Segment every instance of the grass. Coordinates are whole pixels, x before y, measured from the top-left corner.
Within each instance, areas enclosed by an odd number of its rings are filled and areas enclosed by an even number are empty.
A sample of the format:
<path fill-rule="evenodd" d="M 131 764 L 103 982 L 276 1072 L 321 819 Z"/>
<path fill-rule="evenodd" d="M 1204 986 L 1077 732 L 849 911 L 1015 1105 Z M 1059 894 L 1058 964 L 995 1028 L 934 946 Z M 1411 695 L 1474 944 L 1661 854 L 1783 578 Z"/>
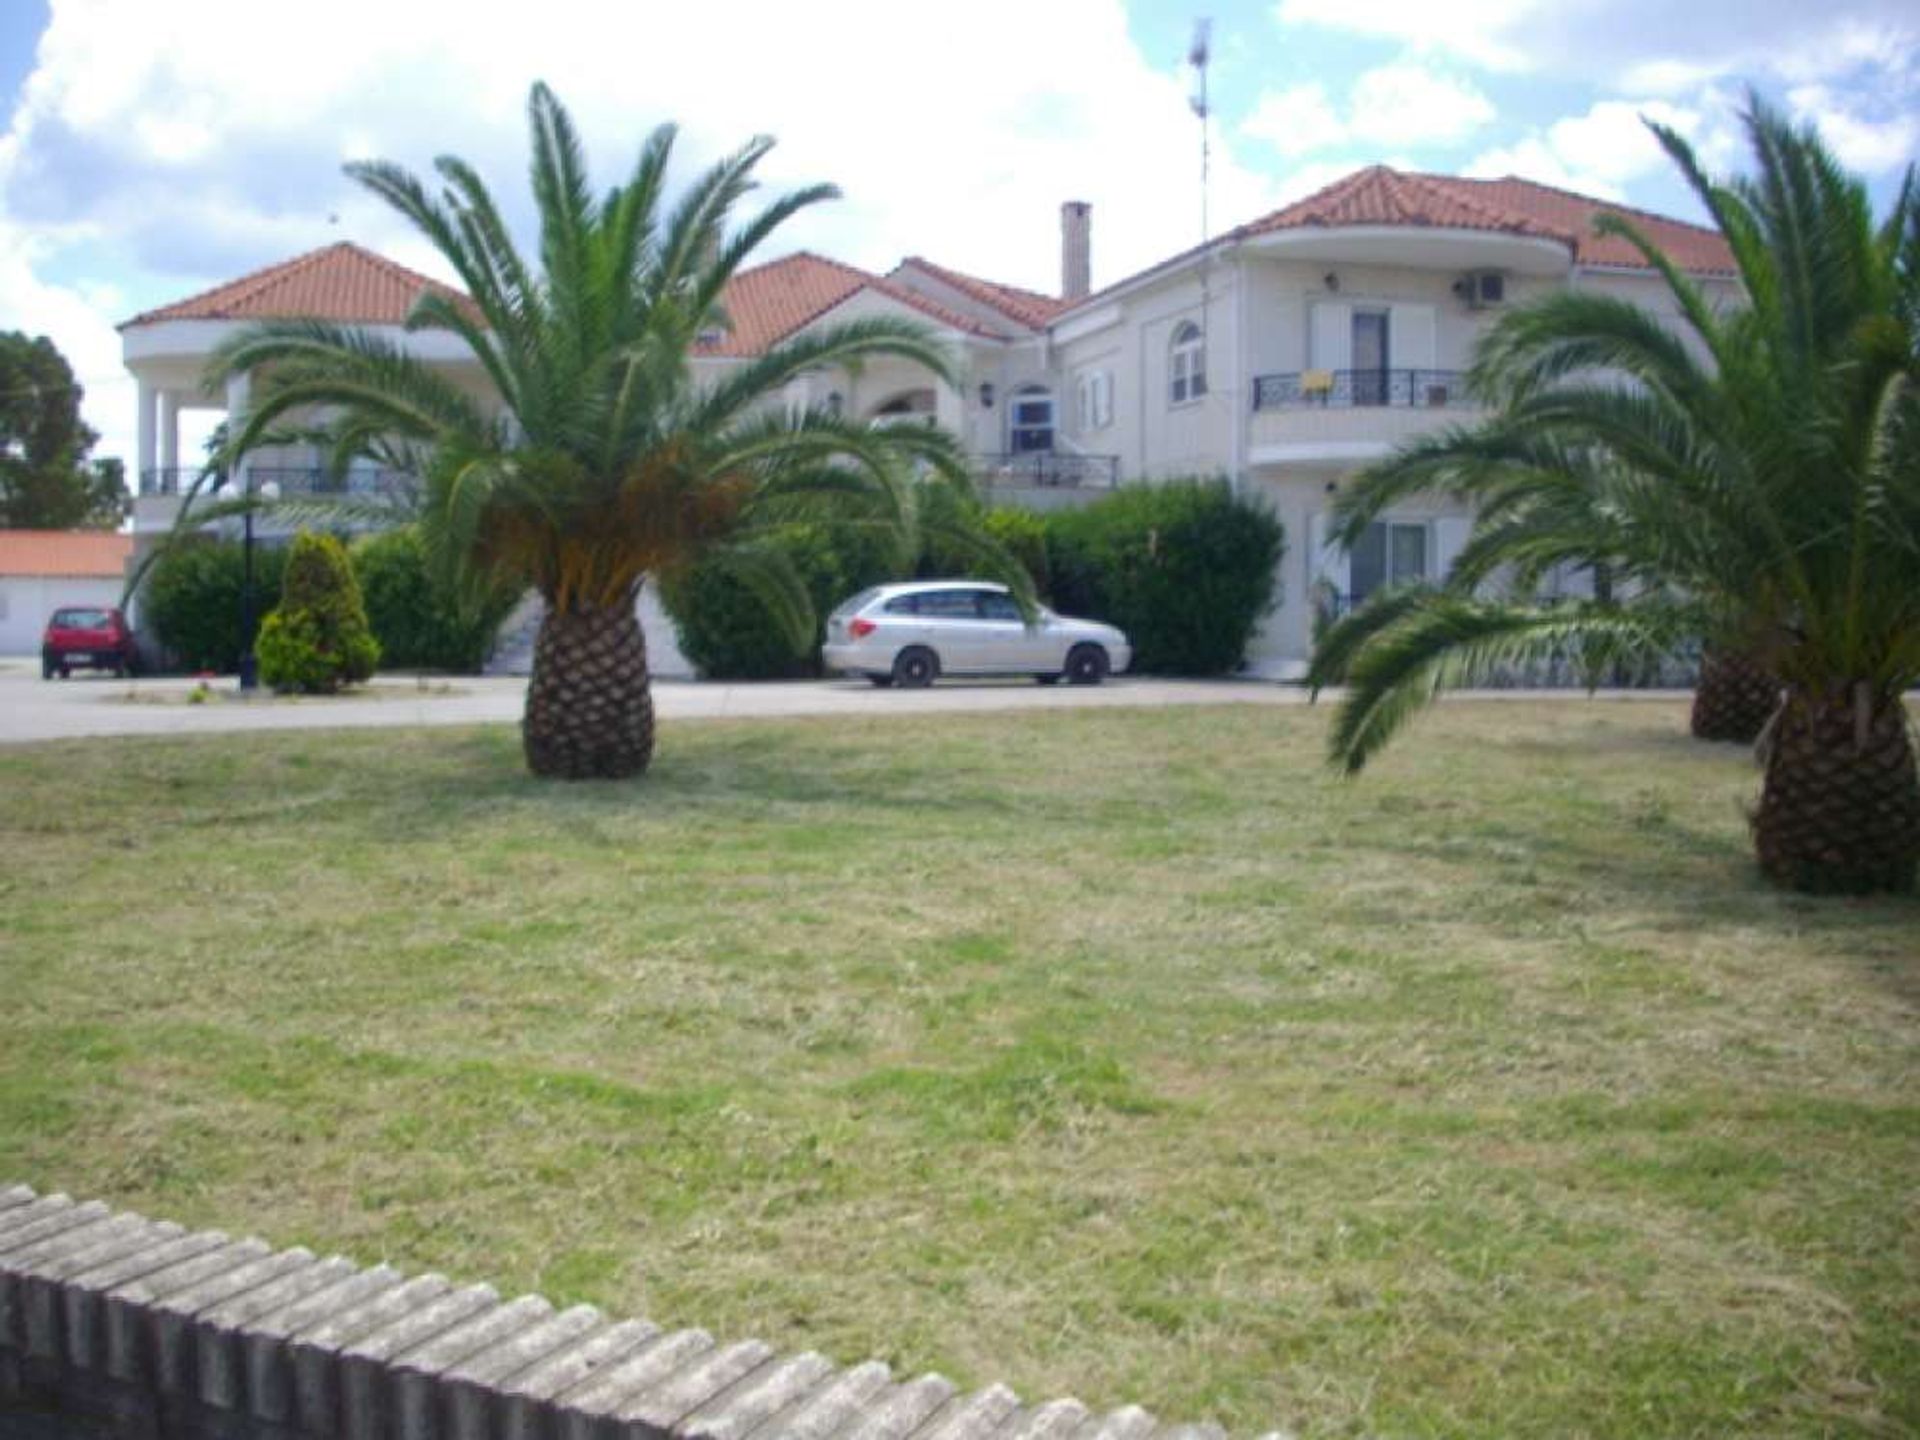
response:
<path fill-rule="evenodd" d="M 1677 706 L 1449 703 L 1357 784 L 1321 768 L 1322 713 L 1249 709 L 674 725 L 646 782 L 598 789 L 528 781 L 510 729 L 57 744 L 0 751 L 0 1175 L 222 1227 L 829 1353 L 1187 1417 L 1329 1435 L 1882 1435 L 1920 1431 L 1919 903 L 1804 901 L 1758 886 L 1744 832 L 1756 776 L 1741 751 L 1687 742 Z"/>

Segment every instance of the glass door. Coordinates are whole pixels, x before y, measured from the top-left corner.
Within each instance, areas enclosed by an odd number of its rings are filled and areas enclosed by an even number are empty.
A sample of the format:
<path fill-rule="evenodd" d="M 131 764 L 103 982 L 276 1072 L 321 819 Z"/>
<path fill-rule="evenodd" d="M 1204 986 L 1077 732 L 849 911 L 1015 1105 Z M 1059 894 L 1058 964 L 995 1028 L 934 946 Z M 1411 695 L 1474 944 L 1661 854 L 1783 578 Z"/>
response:
<path fill-rule="evenodd" d="M 1388 348 L 1388 317 L 1385 311 L 1356 311 L 1352 317 L 1351 367 L 1353 405 L 1379 406 L 1387 403 L 1389 357 Z"/>

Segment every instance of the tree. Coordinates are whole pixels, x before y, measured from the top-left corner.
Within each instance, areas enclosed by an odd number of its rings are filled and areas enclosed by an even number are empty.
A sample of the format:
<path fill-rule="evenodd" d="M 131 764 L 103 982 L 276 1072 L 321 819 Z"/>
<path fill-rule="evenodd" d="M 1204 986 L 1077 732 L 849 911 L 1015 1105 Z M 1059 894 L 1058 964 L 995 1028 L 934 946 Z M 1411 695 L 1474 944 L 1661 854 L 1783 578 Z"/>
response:
<path fill-rule="evenodd" d="M 468 300 L 427 292 L 415 302 L 407 327 L 457 335 L 479 360 L 501 402 L 497 412 L 387 340 L 319 321 L 265 323 L 239 336 L 216 358 L 215 373 L 257 372 L 260 397 L 232 442 L 236 454 L 262 442 L 284 418 L 326 407 L 339 417 L 330 433 L 335 455 L 372 454 L 418 468 L 422 481 L 421 537 L 437 570 L 474 588 L 533 586 L 546 600 L 522 729 L 526 761 L 536 774 L 577 778 L 637 775 L 650 763 L 655 734 L 646 655 L 633 604 L 644 577 L 679 570 L 703 555 L 721 560 L 777 602 L 798 649 L 813 627 L 804 588 L 777 550 L 755 538 L 782 525 L 821 517 L 909 534 L 917 502 L 915 466 L 963 486 L 966 473 L 952 438 L 929 428 L 871 429 L 826 408 L 787 408 L 783 388 L 806 373 L 893 355 L 947 376 L 945 351 L 919 326 L 883 317 L 811 329 L 709 381 L 696 376 L 690 359 L 703 332 L 723 324 L 726 283 L 790 216 L 838 193 L 819 185 L 779 198 L 737 228 L 732 222 L 772 141 L 760 137 L 693 180 L 670 206 L 666 194 L 674 128 L 654 130 L 627 179 L 594 202 L 577 136 L 565 110 L 545 85 L 534 86 L 529 104 L 539 248 L 537 269 L 518 250 L 482 177 L 454 156 L 436 161 L 441 193 L 390 162 L 355 163 L 347 171 L 426 234 L 465 284 Z"/>
<path fill-rule="evenodd" d="M 1470 575 L 1495 556 L 1528 568 L 1606 555 L 1633 581 L 1608 598 L 1554 605 L 1477 597 L 1458 587 L 1385 594 L 1328 632 L 1316 654 L 1312 683 L 1348 683 L 1331 741 L 1336 761 L 1355 772 L 1433 695 L 1511 661 L 1570 654 L 1592 668 L 1702 635 L 1738 642 L 1783 682 L 1786 695 L 1772 726 L 1754 833 L 1759 866 L 1774 883 L 1815 891 L 1912 890 L 1920 860 L 1920 787 L 1903 695 L 1920 677 L 1920 190 L 1911 171 L 1890 216 L 1876 224 L 1863 185 L 1841 169 L 1811 129 L 1796 129 L 1755 97 L 1745 117 L 1756 173 L 1715 183 L 1673 130 L 1651 127 L 1729 243 L 1746 300 L 1722 312 L 1626 217 L 1603 217 L 1600 226 L 1631 241 L 1664 281 L 1682 317 L 1683 337 L 1634 304 L 1579 290 L 1553 294 L 1505 315 L 1477 349 L 1473 381 L 1496 411 L 1485 423 L 1436 436 L 1393 457 L 1365 480 L 1375 496 L 1432 483 L 1459 486 L 1486 501 L 1464 562 Z"/>
<path fill-rule="evenodd" d="M 89 460 L 89 453 L 98 437 L 79 417 L 83 392 L 65 358 L 46 336 L 34 338 L 18 331 L 0 333 L 0 528 L 40 529 L 113 528 L 124 518 L 130 505 L 120 460 Z"/>
<path fill-rule="evenodd" d="M 280 603 L 261 623 L 257 644 L 261 677 L 277 690 L 328 694 L 372 676 L 381 651 L 370 629 L 361 593 L 344 545 L 334 536 L 302 531 L 292 540 L 283 571 Z"/>

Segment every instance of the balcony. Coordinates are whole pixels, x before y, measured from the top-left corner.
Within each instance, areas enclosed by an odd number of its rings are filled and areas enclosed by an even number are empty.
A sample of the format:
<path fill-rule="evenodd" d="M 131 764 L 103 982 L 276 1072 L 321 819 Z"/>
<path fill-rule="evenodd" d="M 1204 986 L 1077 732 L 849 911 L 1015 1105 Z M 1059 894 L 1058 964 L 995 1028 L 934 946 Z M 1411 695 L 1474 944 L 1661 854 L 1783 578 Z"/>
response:
<path fill-rule="evenodd" d="M 1111 490 L 1118 485 L 1118 456 L 1047 451 L 1027 451 L 983 454 L 975 457 L 976 479 L 985 488 L 1096 490 Z"/>
<path fill-rule="evenodd" d="M 1463 372 L 1432 369 L 1312 370 L 1258 376 L 1253 383 L 1249 460 L 1255 464 L 1366 461 L 1382 457 L 1401 442 L 1450 424 L 1472 420 L 1479 409 L 1468 393 Z"/>
<path fill-rule="evenodd" d="M 342 474 L 320 467 L 283 467 L 249 466 L 244 473 L 256 489 L 272 483 L 281 496 L 385 496 L 410 494 L 418 485 L 417 478 L 408 472 L 384 469 L 354 468 Z M 201 472 L 197 467 L 153 468 L 141 472 L 139 494 L 143 497 L 178 497 L 190 490 Z M 231 480 L 220 489 L 231 493 Z"/>

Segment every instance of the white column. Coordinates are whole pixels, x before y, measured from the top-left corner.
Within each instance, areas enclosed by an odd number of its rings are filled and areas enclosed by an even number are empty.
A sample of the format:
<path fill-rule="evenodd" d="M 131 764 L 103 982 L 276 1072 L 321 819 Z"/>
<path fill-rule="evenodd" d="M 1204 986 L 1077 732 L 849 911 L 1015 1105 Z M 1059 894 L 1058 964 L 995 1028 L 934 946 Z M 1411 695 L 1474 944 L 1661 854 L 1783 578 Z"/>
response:
<path fill-rule="evenodd" d="M 166 470 L 177 473 L 180 467 L 178 422 L 181 405 L 178 393 L 162 390 L 159 394 L 159 421 L 158 464 Z"/>
<path fill-rule="evenodd" d="M 936 405 L 935 416 L 939 426 L 949 432 L 963 446 L 969 446 L 969 437 L 966 424 L 967 408 L 964 393 L 943 382 L 936 382 L 935 389 Z"/>
<path fill-rule="evenodd" d="M 155 452 L 156 398 L 153 386 L 145 380 L 138 380 L 136 387 L 138 412 L 137 425 L 135 491 L 145 484 L 148 473 L 156 467 Z"/>

